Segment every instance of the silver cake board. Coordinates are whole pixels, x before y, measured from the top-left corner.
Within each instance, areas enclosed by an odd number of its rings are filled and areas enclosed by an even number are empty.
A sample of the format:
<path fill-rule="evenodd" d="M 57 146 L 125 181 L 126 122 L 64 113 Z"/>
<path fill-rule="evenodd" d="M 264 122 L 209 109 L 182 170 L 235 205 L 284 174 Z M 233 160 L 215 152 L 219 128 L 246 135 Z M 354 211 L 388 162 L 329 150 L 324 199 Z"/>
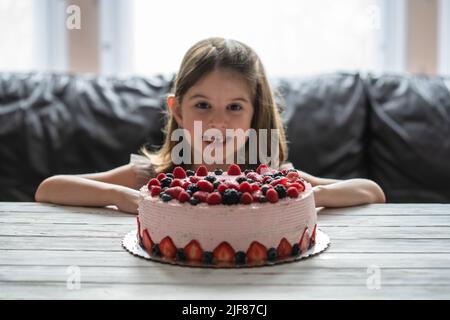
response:
<path fill-rule="evenodd" d="M 162 263 L 187 267 L 210 268 L 241 268 L 260 267 L 300 261 L 318 254 L 326 250 L 330 244 L 330 239 L 325 233 L 318 229 L 317 230 L 315 244 L 307 250 L 298 255 L 272 261 L 264 261 L 264 263 L 240 264 L 220 263 L 222 264 L 207 264 L 200 262 L 184 261 L 180 261 L 173 259 L 166 259 L 160 256 L 150 256 L 145 249 L 140 246 L 137 235 L 137 230 L 133 230 L 125 235 L 122 241 L 122 246 L 129 252 L 134 255 L 144 259 Z"/>

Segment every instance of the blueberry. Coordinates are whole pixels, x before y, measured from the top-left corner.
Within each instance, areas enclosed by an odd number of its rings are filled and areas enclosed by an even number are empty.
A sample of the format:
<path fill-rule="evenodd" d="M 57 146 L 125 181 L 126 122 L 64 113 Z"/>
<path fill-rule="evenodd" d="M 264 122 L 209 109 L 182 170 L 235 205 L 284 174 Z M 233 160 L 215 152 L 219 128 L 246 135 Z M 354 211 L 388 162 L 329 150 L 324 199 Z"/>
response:
<path fill-rule="evenodd" d="M 236 177 L 236 182 L 240 184 L 241 183 L 248 180 L 247 179 L 246 177 L 238 177 L 237 179 Z"/>
<path fill-rule="evenodd" d="M 152 250 L 153 248 L 153 255 L 156 256 L 160 256 L 161 252 L 160 251 L 159 244 L 154 244 Z"/>
<path fill-rule="evenodd" d="M 160 192 L 159 197 L 161 198 L 167 193 L 164 192 Z"/>
<path fill-rule="evenodd" d="M 166 173 L 166 177 L 168 177 L 172 179 L 174 178 L 173 174 L 171 173 Z"/>
<path fill-rule="evenodd" d="M 245 169 L 244 172 L 245 176 L 246 175 L 251 172 L 253 172 L 253 170 L 249 169 Z"/>
<path fill-rule="evenodd" d="M 184 261 L 186 259 L 183 248 L 178 248 L 176 254 L 176 260 L 180 261 Z"/>
<path fill-rule="evenodd" d="M 274 179 L 270 178 L 265 181 L 266 184 L 270 184 L 273 180 Z"/>
<path fill-rule="evenodd" d="M 194 176 L 195 174 L 196 173 L 192 170 L 186 170 L 186 175 L 189 176 Z"/>
<path fill-rule="evenodd" d="M 205 251 L 203 255 L 203 262 L 206 264 L 212 264 L 213 260 L 213 253 L 209 251 Z"/>
<path fill-rule="evenodd" d="M 266 203 L 268 201 L 266 197 L 267 196 L 260 196 L 259 201 L 261 203 Z"/>
<path fill-rule="evenodd" d="M 241 251 L 237 251 L 239 252 L 236 252 L 235 257 L 236 264 L 241 264 L 239 265 L 245 264 L 246 260 L 246 256 L 245 252 Z"/>
<path fill-rule="evenodd" d="M 169 177 L 164 177 L 166 178 L 161 179 L 160 184 L 161 182 L 161 187 L 169 187 L 173 179 Z"/>
<path fill-rule="evenodd" d="M 285 198 L 287 193 L 286 190 L 286 189 L 283 185 L 279 184 L 274 187 L 274 188 L 277 192 L 280 199 L 283 198 Z"/>
<path fill-rule="evenodd" d="M 295 256 L 299 254 L 300 252 L 300 248 L 298 243 L 295 243 L 292 247 L 292 255 Z"/>
<path fill-rule="evenodd" d="M 217 168 L 214 172 L 216 176 L 217 175 L 222 175 L 223 173 L 222 169 Z"/>
<path fill-rule="evenodd" d="M 195 184 L 189 184 L 187 188 L 187 191 L 193 194 L 194 193 L 197 191 L 199 191 L 199 187 Z"/>
<path fill-rule="evenodd" d="M 261 189 L 263 195 L 265 195 L 268 189 L 270 189 L 270 187 L 266 186 L 262 186 Z"/>
<path fill-rule="evenodd" d="M 271 176 L 274 178 L 282 177 L 284 175 L 279 171 L 278 171 Z"/>
<path fill-rule="evenodd" d="M 193 197 L 192 196 L 189 200 L 190 204 L 192 205 L 196 205 L 201 202 L 197 199 Z"/>
<path fill-rule="evenodd" d="M 254 180 L 250 179 L 247 179 L 247 182 L 251 184 L 252 183 L 254 183 Z"/>
<path fill-rule="evenodd" d="M 220 184 L 220 182 L 218 181 L 216 181 L 213 183 L 214 189 L 217 189 Z"/>
<path fill-rule="evenodd" d="M 229 205 L 235 204 L 239 203 L 240 199 L 240 192 L 239 192 L 234 189 L 226 189 L 223 194 L 222 201 L 224 204 Z"/>
<path fill-rule="evenodd" d="M 277 252 L 275 248 L 273 248 L 273 247 L 269 249 L 267 253 L 268 259 L 269 261 L 273 261 L 276 260 L 277 256 Z"/>
<path fill-rule="evenodd" d="M 164 193 L 163 194 L 162 198 L 161 196 L 162 201 L 167 202 L 172 200 L 172 196 L 168 195 L 170 194 Z"/>
<path fill-rule="evenodd" d="M 206 180 L 212 183 L 216 180 L 216 177 L 214 176 L 209 176 L 205 177 L 205 179 Z"/>

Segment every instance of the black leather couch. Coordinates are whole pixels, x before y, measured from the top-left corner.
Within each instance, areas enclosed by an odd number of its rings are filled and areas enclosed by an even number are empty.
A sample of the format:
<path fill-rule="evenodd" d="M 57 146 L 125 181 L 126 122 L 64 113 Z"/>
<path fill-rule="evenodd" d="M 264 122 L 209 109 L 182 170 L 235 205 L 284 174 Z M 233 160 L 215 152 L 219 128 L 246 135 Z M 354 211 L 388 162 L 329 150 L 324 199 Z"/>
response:
<path fill-rule="evenodd" d="M 366 177 L 377 181 L 385 191 L 388 202 L 450 202 L 450 79 L 407 75 L 365 75 L 354 73 L 336 73 L 307 78 L 287 79 L 271 79 L 273 86 L 284 99 L 283 118 L 286 124 L 290 150 L 289 157 L 296 167 L 315 175 L 334 178 Z M 163 136 L 161 129 L 164 123 L 164 97 L 172 85 L 173 75 L 157 75 L 149 77 L 110 78 L 68 74 L 16 73 L 0 73 L 0 201 L 33 201 L 35 191 L 39 183 L 48 176 L 62 173 L 69 174 L 104 171 L 129 162 L 130 153 L 136 153 L 142 144 L 157 146 L 161 144 Z"/>

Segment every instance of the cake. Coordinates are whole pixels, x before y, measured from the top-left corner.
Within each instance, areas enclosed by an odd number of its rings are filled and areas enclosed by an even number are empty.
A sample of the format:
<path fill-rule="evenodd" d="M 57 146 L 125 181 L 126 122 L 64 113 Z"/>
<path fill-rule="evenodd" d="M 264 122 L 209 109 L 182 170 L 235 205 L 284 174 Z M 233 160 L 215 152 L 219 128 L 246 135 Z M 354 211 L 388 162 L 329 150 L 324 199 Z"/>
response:
<path fill-rule="evenodd" d="M 221 266 L 258 265 L 295 258 L 314 246 L 317 232 L 315 203 L 312 186 L 301 177 L 297 169 L 275 170 L 263 164 L 255 170 L 245 170 L 243 173 L 238 165 L 232 164 L 225 173 L 218 169 L 213 172 L 208 172 L 205 166 L 200 166 L 196 172 L 177 167 L 170 173 L 161 173 L 141 187 L 137 221 L 139 244 L 151 257 L 172 263 Z"/>

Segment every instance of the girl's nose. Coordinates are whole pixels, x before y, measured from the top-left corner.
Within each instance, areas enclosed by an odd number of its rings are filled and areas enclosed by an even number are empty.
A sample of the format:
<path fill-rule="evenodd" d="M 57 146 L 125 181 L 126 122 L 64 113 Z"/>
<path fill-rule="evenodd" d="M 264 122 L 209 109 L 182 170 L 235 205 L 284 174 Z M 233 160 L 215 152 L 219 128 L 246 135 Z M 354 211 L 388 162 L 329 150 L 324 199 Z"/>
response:
<path fill-rule="evenodd" d="M 214 112 L 213 112 L 208 120 L 208 127 L 211 128 L 215 128 L 221 130 L 228 128 L 228 121 L 226 113 L 221 111 L 216 111 Z"/>

